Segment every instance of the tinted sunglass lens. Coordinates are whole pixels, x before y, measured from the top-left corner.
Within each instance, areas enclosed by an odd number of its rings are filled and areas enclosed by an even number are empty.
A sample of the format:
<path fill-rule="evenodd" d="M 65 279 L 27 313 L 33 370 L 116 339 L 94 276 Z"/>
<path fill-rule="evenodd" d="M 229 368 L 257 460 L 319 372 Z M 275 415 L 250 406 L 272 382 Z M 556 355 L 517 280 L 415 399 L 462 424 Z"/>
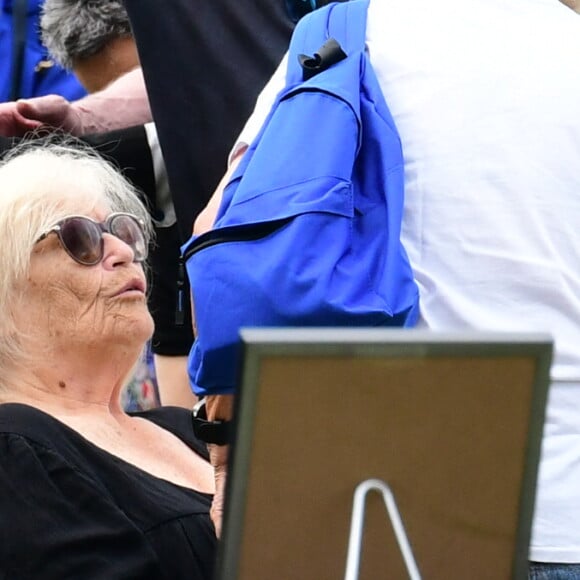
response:
<path fill-rule="evenodd" d="M 129 215 L 115 215 L 110 224 L 110 232 L 132 248 L 135 262 L 141 262 L 145 260 L 147 256 L 147 246 L 144 234 L 141 226 L 135 218 Z"/>
<path fill-rule="evenodd" d="M 75 260 L 82 264 L 89 265 L 93 265 L 97 263 L 102 259 L 103 253 L 103 249 L 101 231 L 97 224 L 88 219 L 80 217 L 75 217 L 65 220 L 61 225 L 59 235 L 65 249 Z"/>

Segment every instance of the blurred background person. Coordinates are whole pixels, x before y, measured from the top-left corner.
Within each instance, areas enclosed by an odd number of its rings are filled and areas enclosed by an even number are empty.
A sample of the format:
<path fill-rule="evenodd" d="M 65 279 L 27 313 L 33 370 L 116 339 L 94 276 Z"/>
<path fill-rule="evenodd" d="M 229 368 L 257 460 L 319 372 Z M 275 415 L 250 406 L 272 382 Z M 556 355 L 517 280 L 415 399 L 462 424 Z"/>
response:
<path fill-rule="evenodd" d="M 61 95 L 70 100 L 76 100 L 85 95 L 86 91 L 73 73 L 58 65 L 51 56 L 41 40 L 40 35 L 39 19 L 43 0 L 0 0 L 0 73 L 0 102 L 53 94 Z"/>
<path fill-rule="evenodd" d="M 42 40 L 52 58 L 63 68 L 74 73 L 89 93 L 94 93 L 101 90 L 124 74 L 140 66 L 136 47 L 128 17 L 122 3 L 115 0 L 94 0 L 90 2 L 83 0 L 44 0 L 40 21 L 40 31 Z"/>
<path fill-rule="evenodd" d="M 285 0 L 221 0 L 217 2 L 193 2 L 189 0 L 164 0 L 162 10 L 157 0 L 124 0 L 137 44 L 150 102 L 164 156 L 183 243 L 189 239 L 195 218 L 210 198 L 226 168 L 229 150 L 252 110 L 258 94 L 272 74 L 287 48 L 295 23 L 289 15 Z"/>

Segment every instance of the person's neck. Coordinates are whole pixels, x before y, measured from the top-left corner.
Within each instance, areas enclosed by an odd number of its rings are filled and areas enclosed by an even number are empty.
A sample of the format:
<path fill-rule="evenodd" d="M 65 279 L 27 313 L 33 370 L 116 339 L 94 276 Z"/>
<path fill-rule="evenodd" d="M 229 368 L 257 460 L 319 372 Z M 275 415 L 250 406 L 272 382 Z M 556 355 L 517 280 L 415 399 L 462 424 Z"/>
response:
<path fill-rule="evenodd" d="M 96 356 L 90 353 L 81 353 L 70 349 L 65 353 L 54 353 L 50 356 L 39 358 L 36 364 L 22 364 L 11 372 L 9 371 L 0 380 L 4 387 L 0 391 L 0 402 L 19 402 L 37 407 L 53 415 L 124 415 L 121 403 L 121 391 L 136 359 L 128 353 L 120 353 L 116 356 Z"/>

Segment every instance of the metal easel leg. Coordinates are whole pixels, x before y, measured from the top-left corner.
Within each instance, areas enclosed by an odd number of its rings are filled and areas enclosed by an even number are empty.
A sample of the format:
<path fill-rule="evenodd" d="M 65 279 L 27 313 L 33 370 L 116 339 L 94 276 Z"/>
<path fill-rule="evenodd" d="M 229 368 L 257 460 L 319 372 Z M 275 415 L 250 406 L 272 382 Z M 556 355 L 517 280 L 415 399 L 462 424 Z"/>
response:
<path fill-rule="evenodd" d="M 345 576 L 345 580 L 358 580 L 365 512 L 365 499 L 368 492 L 372 490 L 378 491 L 382 494 L 385 504 L 410 580 L 422 580 L 416 563 L 393 494 L 389 486 L 384 481 L 377 479 L 369 479 L 360 483 L 355 489 L 353 503 Z"/>

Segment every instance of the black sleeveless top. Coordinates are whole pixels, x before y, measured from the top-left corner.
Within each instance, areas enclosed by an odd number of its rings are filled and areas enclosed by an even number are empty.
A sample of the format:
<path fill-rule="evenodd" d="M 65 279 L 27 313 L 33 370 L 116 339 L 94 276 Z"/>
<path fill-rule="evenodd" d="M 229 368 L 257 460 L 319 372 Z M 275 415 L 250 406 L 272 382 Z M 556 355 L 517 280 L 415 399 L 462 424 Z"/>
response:
<path fill-rule="evenodd" d="M 32 579 L 47 580 L 83 579 L 208 580 L 212 577 L 216 540 L 209 514 L 211 495 L 197 492 L 156 477 L 101 449 L 53 417 L 32 407 L 19 404 L 2 404 L 0 408 L 0 578 L 8 580 Z M 194 438 L 189 412 L 182 408 L 166 407 L 138 414 L 175 434 L 195 452 L 207 459 L 206 445 Z"/>

